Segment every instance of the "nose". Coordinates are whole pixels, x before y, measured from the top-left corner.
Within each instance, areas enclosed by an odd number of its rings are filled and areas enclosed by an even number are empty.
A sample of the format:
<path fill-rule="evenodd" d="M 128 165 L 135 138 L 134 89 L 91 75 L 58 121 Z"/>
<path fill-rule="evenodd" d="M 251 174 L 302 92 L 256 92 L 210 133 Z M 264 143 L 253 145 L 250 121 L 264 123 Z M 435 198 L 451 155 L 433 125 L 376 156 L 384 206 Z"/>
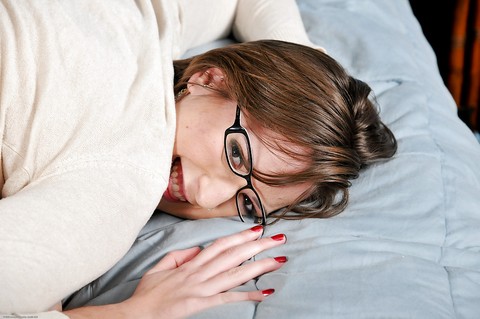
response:
<path fill-rule="evenodd" d="M 199 178 L 199 181 L 196 199 L 198 205 L 208 209 L 215 208 L 228 201 L 233 200 L 238 190 L 242 187 L 246 185 L 246 181 L 242 178 L 233 174 L 232 176 L 224 177 L 213 176 L 204 175 Z"/>

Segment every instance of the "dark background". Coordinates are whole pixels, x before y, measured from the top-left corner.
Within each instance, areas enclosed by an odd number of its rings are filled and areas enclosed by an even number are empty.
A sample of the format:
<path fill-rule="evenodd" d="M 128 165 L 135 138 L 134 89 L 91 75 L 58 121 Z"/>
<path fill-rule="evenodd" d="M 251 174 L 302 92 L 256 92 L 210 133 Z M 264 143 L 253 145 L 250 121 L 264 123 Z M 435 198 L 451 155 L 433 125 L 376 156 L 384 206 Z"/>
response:
<path fill-rule="evenodd" d="M 450 58 L 452 43 L 452 31 L 455 21 L 455 8 L 460 0 L 409 0 L 411 6 L 414 14 L 420 23 L 425 36 L 435 52 L 440 73 L 445 84 L 448 88 L 448 79 L 451 65 Z M 460 98 L 461 102 L 457 102 L 459 116 L 473 131 L 478 131 L 480 127 L 480 107 L 477 102 L 476 106 L 467 105 L 466 96 L 469 91 L 462 86 L 462 94 Z M 464 74 L 464 82 L 468 85 L 469 78 L 465 74 L 469 72 L 472 57 L 467 55 L 471 53 L 471 49 L 467 43 L 465 57 Z M 468 12 L 469 23 L 472 22 L 475 12 L 479 10 L 478 5 L 478 1 L 475 7 L 474 1 L 470 1 Z M 467 41 L 472 39 L 476 36 L 471 26 L 469 26 L 467 37 Z"/>
<path fill-rule="evenodd" d="M 437 60 L 441 75 L 444 80 L 446 82 L 449 66 L 449 60 L 451 37 L 451 31 L 453 24 L 453 16 L 456 0 L 410 0 L 411 7 L 416 17 L 419 21 L 422 27 L 423 32 L 437 55 Z"/>

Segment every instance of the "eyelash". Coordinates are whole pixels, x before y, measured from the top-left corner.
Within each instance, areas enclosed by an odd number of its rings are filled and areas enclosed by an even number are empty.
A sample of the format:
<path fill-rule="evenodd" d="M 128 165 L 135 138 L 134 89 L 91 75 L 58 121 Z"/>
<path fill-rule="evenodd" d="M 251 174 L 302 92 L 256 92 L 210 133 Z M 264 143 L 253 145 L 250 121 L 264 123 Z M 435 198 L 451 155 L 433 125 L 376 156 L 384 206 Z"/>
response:
<path fill-rule="evenodd" d="M 238 169 L 242 168 L 245 164 L 243 153 L 243 151 L 240 146 L 238 142 L 234 141 L 233 140 L 230 146 L 231 150 L 230 155 L 231 153 L 231 161 L 237 170 Z M 236 162 L 239 161 L 238 163 Z"/>
<path fill-rule="evenodd" d="M 242 194 L 242 201 L 241 206 L 242 204 L 245 208 L 245 212 L 246 210 L 249 214 L 251 218 L 255 218 L 257 217 L 255 213 L 256 211 L 255 206 L 250 198 L 250 197 L 245 194 Z M 248 203 L 246 203 L 246 199 L 248 199 Z"/>

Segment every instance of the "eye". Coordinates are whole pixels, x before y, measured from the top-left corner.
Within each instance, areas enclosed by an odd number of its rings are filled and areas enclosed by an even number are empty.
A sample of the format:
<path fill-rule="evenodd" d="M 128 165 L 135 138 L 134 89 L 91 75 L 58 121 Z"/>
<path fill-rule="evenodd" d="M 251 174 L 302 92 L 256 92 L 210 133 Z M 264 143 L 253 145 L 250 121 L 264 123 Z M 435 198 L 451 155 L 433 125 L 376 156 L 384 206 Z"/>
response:
<path fill-rule="evenodd" d="M 242 221 L 249 220 L 247 221 L 252 221 L 255 223 L 264 223 L 263 215 L 263 211 L 260 199 L 256 193 L 252 188 L 245 187 L 237 193 L 236 202 L 239 214 L 241 217 Z"/>
<path fill-rule="evenodd" d="M 242 208 L 242 212 L 247 218 L 254 219 L 258 216 L 256 208 L 249 196 L 245 194 L 242 194 L 242 204 L 241 202 Z"/>
<path fill-rule="evenodd" d="M 231 140 L 230 143 L 230 148 L 229 157 L 230 163 L 236 171 L 244 171 L 245 163 L 245 162 L 242 149 L 240 144 L 235 140 Z"/>
<path fill-rule="evenodd" d="M 239 133 L 232 132 L 227 135 L 225 141 L 225 149 L 228 162 L 231 169 L 237 174 L 242 176 L 246 176 L 250 173 L 251 167 L 250 148 L 248 138 L 246 135 Z"/>

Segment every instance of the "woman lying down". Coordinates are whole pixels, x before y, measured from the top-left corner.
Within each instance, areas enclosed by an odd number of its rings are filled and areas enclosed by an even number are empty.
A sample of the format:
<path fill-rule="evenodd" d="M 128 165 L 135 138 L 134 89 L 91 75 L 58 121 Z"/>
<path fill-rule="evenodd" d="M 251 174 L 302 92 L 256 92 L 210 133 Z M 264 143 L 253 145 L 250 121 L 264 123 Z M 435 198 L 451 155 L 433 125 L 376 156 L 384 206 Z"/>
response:
<path fill-rule="evenodd" d="M 223 303 L 251 300 L 260 302 L 275 292 L 273 287 L 259 291 L 237 292 L 230 290 L 257 276 L 276 270 L 289 260 L 287 255 L 241 264 L 258 253 L 286 243 L 285 233 L 260 239 L 264 227 L 276 219 L 326 218 L 340 213 L 347 205 L 350 180 L 356 178 L 370 163 L 392 157 L 396 150 L 396 139 L 380 119 L 374 104 L 369 99 L 372 90 L 364 83 L 348 75 L 342 67 L 307 38 L 294 0 L 182 1 L 83 1 L 47 2 L 2 0 L 0 9 L 1 63 L 0 97 L 2 149 L 2 197 L 0 205 L 0 314 L 34 314 L 40 318 L 182 318 Z M 79 308 L 62 312 L 57 302 L 103 274 L 125 254 L 156 207 L 179 217 L 192 219 L 237 216 L 241 220 L 258 223 L 253 228 L 219 239 L 203 250 L 197 247 L 170 253 L 144 275 L 132 297 L 118 304 Z M 185 50 L 227 35 L 232 31 L 241 43 L 216 49 L 187 60 L 177 60 Z"/>

